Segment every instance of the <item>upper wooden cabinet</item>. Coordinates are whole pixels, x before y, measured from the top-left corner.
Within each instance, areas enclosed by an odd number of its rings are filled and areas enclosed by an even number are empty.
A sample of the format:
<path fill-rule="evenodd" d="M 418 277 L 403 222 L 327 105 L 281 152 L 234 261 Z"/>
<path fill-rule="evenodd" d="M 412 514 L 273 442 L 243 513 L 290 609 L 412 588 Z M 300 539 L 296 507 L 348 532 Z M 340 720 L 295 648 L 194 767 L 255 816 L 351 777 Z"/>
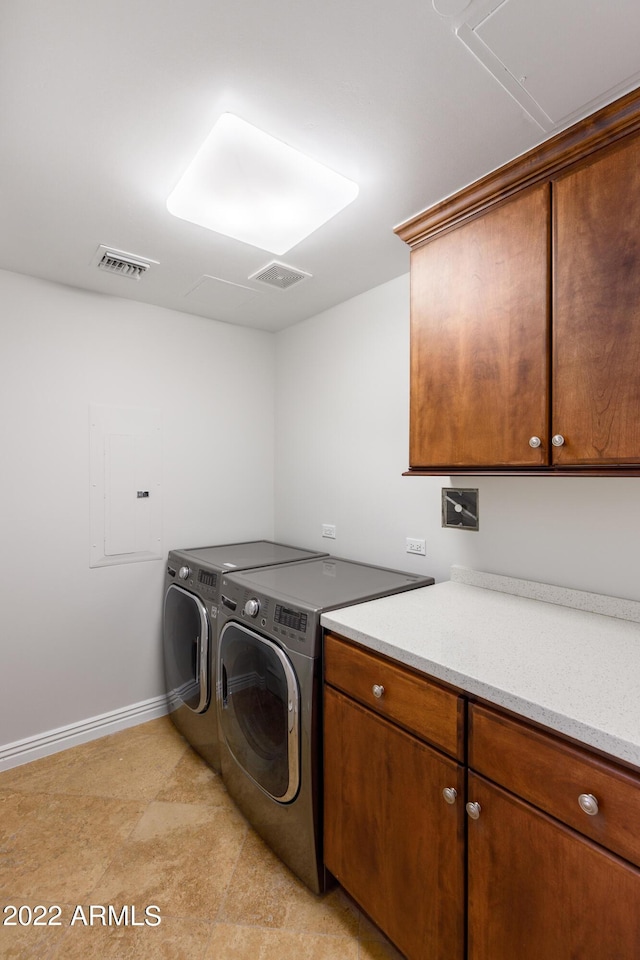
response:
<path fill-rule="evenodd" d="M 411 345 L 410 472 L 640 473 L 640 177 L 640 92 L 633 93 L 399 228 L 399 235 L 411 245 Z"/>
<path fill-rule="evenodd" d="M 414 250 L 411 262 L 411 363 L 410 442 L 411 466 L 543 465 L 545 461 L 545 447 L 529 445 L 531 436 L 546 438 L 548 431 L 548 336 L 549 272 L 548 259 L 549 213 L 548 186 L 544 183 Z"/>
<path fill-rule="evenodd" d="M 561 465 L 640 463 L 640 139 L 636 137 L 587 166 L 568 173 L 553 183 L 553 414 L 552 431 L 563 436 L 566 444 L 553 450 L 554 462 Z"/>

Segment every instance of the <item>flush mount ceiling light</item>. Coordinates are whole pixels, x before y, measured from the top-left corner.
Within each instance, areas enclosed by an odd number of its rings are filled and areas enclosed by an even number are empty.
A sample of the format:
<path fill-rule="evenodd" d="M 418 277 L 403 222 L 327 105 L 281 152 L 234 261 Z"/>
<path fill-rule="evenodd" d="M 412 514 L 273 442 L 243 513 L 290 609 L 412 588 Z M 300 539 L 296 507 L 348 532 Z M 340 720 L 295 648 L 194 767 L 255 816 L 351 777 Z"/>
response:
<path fill-rule="evenodd" d="M 175 216 L 278 255 L 283 254 L 313 232 L 356 198 L 358 185 L 230 113 L 225 113 L 218 120 L 167 200 L 167 209 Z"/>

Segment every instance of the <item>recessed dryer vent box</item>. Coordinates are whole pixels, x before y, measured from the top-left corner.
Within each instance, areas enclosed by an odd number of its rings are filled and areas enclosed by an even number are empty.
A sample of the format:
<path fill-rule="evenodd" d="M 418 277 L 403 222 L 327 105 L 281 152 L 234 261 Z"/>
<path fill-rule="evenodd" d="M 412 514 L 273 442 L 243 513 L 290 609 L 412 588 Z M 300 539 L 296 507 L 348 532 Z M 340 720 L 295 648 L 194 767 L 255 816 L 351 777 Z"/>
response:
<path fill-rule="evenodd" d="M 479 530 L 478 488 L 442 488 L 442 527 L 470 530 Z"/>

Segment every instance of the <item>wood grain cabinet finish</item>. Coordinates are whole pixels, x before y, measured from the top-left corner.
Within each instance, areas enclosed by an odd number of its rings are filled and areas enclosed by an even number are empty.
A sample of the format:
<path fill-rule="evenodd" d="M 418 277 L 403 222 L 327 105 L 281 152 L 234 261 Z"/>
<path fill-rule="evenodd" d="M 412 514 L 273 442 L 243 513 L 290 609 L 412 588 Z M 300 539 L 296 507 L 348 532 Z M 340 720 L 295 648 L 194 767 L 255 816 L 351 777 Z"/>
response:
<path fill-rule="evenodd" d="M 409 960 L 464 960 L 464 766 L 390 721 L 378 711 L 365 706 L 331 686 L 325 684 L 324 753 L 324 859 L 329 870 Z M 331 661 L 342 646 L 352 655 L 354 649 L 333 637 L 327 656 L 327 678 L 337 676 Z M 457 794 L 453 804 L 444 799 L 444 790 Z M 364 655 L 363 673 L 370 669 L 369 657 Z M 423 687 L 427 702 L 430 687 Z M 410 697 L 419 691 L 409 686 Z"/>
<path fill-rule="evenodd" d="M 635 960 L 640 954 L 640 871 L 637 867 L 639 848 L 637 824 L 640 805 L 640 778 L 590 754 L 497 713 L 471 705 L 470 712 L 468 802 L 479 804 L 479 816 L 468 823 L 468 960 L 539 960 L 542 956 L 551 960 Z M 579 797 L 586 803 L 587 814 L 579 806 Z"/>
<path fill-rule="evenodd" d="M 628 95 L 396 230 L 412 246 L 411 273 L 410 473 L 480 472 L 547 473 L 640 473 L 640 245 L 637 227 L 640 216 L 640 91 Z"/>
<path fill-rule="evenodd" d="M 425 677 L 352 645 L 328 633 L 324 643 L 325 667 L 325 681 L 371 709 L 454 757 L 462 759 L 464 755 L 464 702 L 461 696 L 434 683 Z"/>
<path fill-rule="evenodd" d="M 549 209 L 549 186 L 544 183 L 412 251 L 411 260 L 410 466 L 471 466 L 500 465 L 541 466 L 547 462 L 548 445 L 530 446 L 530 437 L 548 437 L 548 419 Z"/>
<path fill-rule="evenodd" d="M 475 702 L 416 673 L 330 634 L 325 638 L 324 765 L 325 863 L 333 875 L 410 960 L 639 960 L 640 941 L 640 774 L 532 725 Z M 421 702 L 427 716 L 442 709 L 449 755 L 416 735 Z M 433 741 L 444 736 L 433 720 L 426 722 L 427 736 Z M 465 743 L 462 739 L 464 711 L 468 714 Z M 370 692 L 374 685 L 386 687 L 380 696 Z M 386 706 L 381 705 L 388 690 L 394 692 Z M 432 700 L 434 690 L 445 698 Z"/>
<path fill-rule="evenodd" d="M 553 185 L 554 218 L 553 305 L 553 400 L 552 433 L 563 435 L 565 443 L 552 451 L 555 465 L 596 465 L 640 462 L 640 209 L 640 138 L 606 152 L 601 158 L 556 180 Z"/>
<path fill-rule="evenodd" d="M 469 766 L 569 826 L 640 867 L 640 776 L 593 754 L 489 709 L 472 704 L 469 709 Z"/>
<path fill-rule="evenodd" d="M 469 774 L 468 797 L 481 806 L 480 818 L 468 822 L 468 960 L 638 960 L 640 940 L 640 874 L 639 870 L 480 776 Z"/>

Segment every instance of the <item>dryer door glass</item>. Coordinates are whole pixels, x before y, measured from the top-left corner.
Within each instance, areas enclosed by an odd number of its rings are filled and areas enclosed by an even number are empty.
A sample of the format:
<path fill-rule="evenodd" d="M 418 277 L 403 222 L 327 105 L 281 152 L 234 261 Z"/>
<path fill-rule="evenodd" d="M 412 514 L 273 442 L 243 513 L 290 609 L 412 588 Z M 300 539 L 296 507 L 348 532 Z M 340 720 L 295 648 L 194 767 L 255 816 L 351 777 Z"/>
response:
<path fill-rule="evenodd" d="M 219 727 L 221 733 L 236 762 L 268 795 L 282 803 L 290 802 L 297 794 L 299 785 L 299 688 L 295 672 L 286 654 L 273 642 L 234 623 L 227 623 L 220 637 L 219 671 L 220 695 Z"/>
<path fill-rule="evenodd" d="M 206 610 L 199 598 L 173 583 L 168 588 L 165 596 L 163 634 L 166 684 L 170 710 L 174 711 L 183 704 L 198 714 L 204 712 L 209 704 L 209 628 Z"/>

